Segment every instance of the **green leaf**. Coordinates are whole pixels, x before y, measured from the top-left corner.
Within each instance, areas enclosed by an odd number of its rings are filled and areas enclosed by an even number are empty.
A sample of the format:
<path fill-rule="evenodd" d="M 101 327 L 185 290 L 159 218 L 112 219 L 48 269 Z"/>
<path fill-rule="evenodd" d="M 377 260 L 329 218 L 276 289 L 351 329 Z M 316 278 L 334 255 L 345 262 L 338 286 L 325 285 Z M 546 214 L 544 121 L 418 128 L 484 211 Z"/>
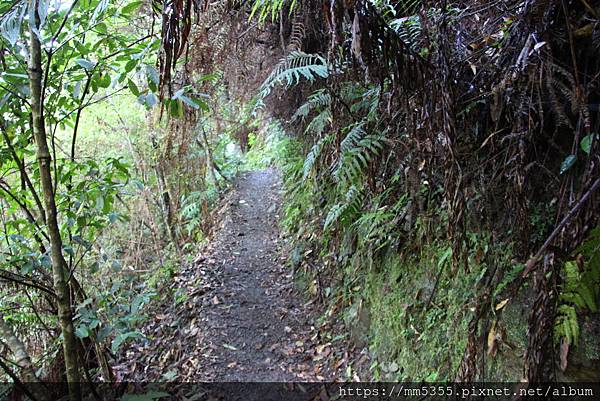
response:
<path fill-rule="evenodd" d="M 98 23 L 95 27 L 96 30 L 101 33 L 107 33 L 108 29 L 106 24 L 102 22 L 100 23 Z"/>
<path fill-rule="evenodd" d="M 177 371 L 173 370 L 171 370 L 166 373 L 162 375 L 162 379 L 163 379 L 168 382 L 174 381 L 178 376 L 178 375 Z"/>
<path fill-rule="evenodd" d="M 210 111 L 210 109 L 207 103 L 200 99 L 194 99 L 195 102 L 199 105 L 200 109 L 201 109 L 206 112 Z"/>
<path fill-rule="evenodd" d="M 169 110 L 171 115 L 176 118 L 182 117 L 183 115 L 183 108 L 181 102 L 178 100 L 169 100 L 170 104 Z"/>
<path fill-rule="evenodd" d="M 124 333 L 121 333 L 117 334 L 112 342 L 111 347 L 111 349 L 113 353 L 117 353 L 118 350 L 123 343 L 129 339 L 142 337 L 142 334 L 138 332 L 128 332 Z"/>
<path fill-rule="evenodd" d="M 593 312 L 597 312 L 597 306 L 595 301 L 595 297 L 593 292 L 587 285 L 587 283 L 580 283 L 578 290 L 584 305 L 586 307 Z"/>
<path fill-rule="evenodd" d="M 591 150 L 591 146 L 594 134 L 591 134 L 586 136 L 581 140 L 580 145 L 581 149 L 587 154 L 589 155 Z"/>
<path fill-rule="evenodd" d="M 126 63 L 125 67 L 125 71 L 128 72 L 129 72 L 132 70 L 137 66 L 138 62 L 139 61 L 135 59 L 131 59 Z"/>
<path fill-rule="evenodd" d="M 73 97 L 77 99 L 79 98 L 81 89 L 82 82 L 80 81 L 79 81 L 75 84 L 73 92 Z"/>
<path fill-rule="evenodd" d="M 104 194 L 100 193 L 96 198 L 96 202 L 95 206 L 96 210 L 101 211 L 103 210 L 104 206 Z"/>
<path fill-rule="evenodd" d="M 96 93 L 98 90 L 98 83 L 96 79 L 92 79 L 94 80 L 91 80 L 90 85 L 93 93 Z"/>
<path fill-rule="evenodd" d="M 127 14 L 132 12 L 138 9 L 143 3 L 143 1 L 135 1 L 129 4 L 128 4 L 122 8 L 122 13 Z"/>
<path fill-rule="evenodd" d="M 131 305 L 130 310 L 132 314 L 134 314 L 138 313 L 140 309 L 146 301 L 146 299 L 143 295 L 139 295 L 134 298 L 134 299 Z"/>
<path fill-rule="evenodd" d="M 96 63 L 82 58 L 76 60 L 76 63 L 80 66 L 89 71 L 90 70 L 92 70 L 96 65 Z"/>
<path fill-rule="evenodd" d="M 112 81 L 110 76 L 111 75 L 107 73 L 103 75 L 102 76 L 98 82 L 99 87 L 103 88 L 107 88 L 111 86 L 110 85 Z"/>
<path fill-rule="evenodd" d="M 75 331 L 75 335 L 79 338 L 81 338 L 81 339 L 89 337 L 90 333 L 88 327 L 84 324 L 80 324 Z"/>
<path fill-rule="evenodd" d="M 438 261 L 438 268 L 441 268 L 451 257 L 453 252 L 452 247 L 448 247 L 445 251 L 441 256 Z"/>
<path fill-rule="evenodd" d="M 566 172 L 573 166 L 576 160 L 576 156 L 574 155 L 568 155 L 564 160 L 561 165 L 560 172 L 560 174 L 564 174 Z"/>
<path fill-rule="evenodd" d="M 89 51 L 85 46 L 84 44 L 78 41 L 76 41 L 75 44 L 75 46 L 77 49 L 81 54 L 81 55 L 85 55 L 89 53 Z"/>
<path fill-rule="evenodd" d="M 197 80 L 198 83 L 205 82 L 203 81 L 214 82 L 212 83 L 217 82 L 220 77 L 220 74 L 216 72 L 215 72 L 205 75 L 204 75 Z"/>
<path fill-rule="evenodd" d="M 181 88 L 183 89 L 180 89 L 173 95 L 171 99 L 174 100 L 178 100 L 184 93 L 185 89 Z"/>
<path fill-rule="evenodd" d="M 128 79 L 127 85 L 131 92 L 134 96 L 138 97 L 140 96 L 140 92 L 136 84 L 130 79 Z"/>
<path fill-rule="evenodd" d="M 347 204 L 336 204 L 331 207 L 331 208 L 326 217 L 324 225 L 324 229 L 327 230 L 334 222 L 338 220 L 340 216 L 344 213 L 348 206 Z"/>
<path fill-rule="evenodd" d="M 115 223 L 119 218 L 119 214 L 115 212 L 110 212 L 108 216 L 111 223 Z"/>
<path fill-rule="evenodd" d="M 146 65 L 146 70 L 147 74 L 150 79 L 151 82 L 158 85 L 159 83 L 159 75 L 157 71 L 154 67 L 150 65 Z"/>

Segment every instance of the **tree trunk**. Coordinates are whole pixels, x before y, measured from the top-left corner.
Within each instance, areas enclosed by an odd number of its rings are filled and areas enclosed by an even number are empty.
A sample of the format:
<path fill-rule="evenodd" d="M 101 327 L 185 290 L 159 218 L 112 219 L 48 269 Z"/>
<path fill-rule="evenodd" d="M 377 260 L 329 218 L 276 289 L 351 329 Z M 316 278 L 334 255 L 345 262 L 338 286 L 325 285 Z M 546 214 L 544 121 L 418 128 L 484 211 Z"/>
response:
<path fill-rule="evenodd" d="M 211 148 L 205 131 L 203 127 L 201 129 L 202 143 L 198 143 L 204 148 L 206 155 L 206 166 L 208 170 L 210 177 L 214 183 L 214 184 L 219 191 L 222 189 L 217 179 L 215 172 L 216 171 L 224 178 L 225 178 L 214 161 Z"/>
<path fill-rule="evenodd" d="M 33 383 L 37 381 L 37 377 L 34 370 L 33 365 L 24 345 L 16 336 L 8 324 L 4 321 L 4 317 L 0 315 L 0 336 L 11 351 L 15 358 L 15 363 L 21 371 L 21 374 L 24 381 Z"/>
<path fill-rule="evenodd" d="M 41 184 L 45 206 L 47 223 L 51 247 L 51 256 L 54 286 L 57 297 L 58 313 L 63 339 L 63 350 L 70 397 L 71 401 L 81 401 L 81 396 L 79 371 L 77 356 L 77 344 L 74 334 L 70 294 L 65 277 L 67 270 L 65 265 L 62 248 L 62 242 L 57 219 L 57 211 L 51 174 L 51 159 L 46 136 L 42 99 L 42 54 L 40 41 L 36 33 L 30 28 L 30 44 L 29 81 L 31 96 L 32 120 L 32 130 L 37 149 L 37 155 Z M 35 12 L 35 23 L 39 26 L 38 0 L 31 0 L 31 7 Z"/>
<path fill-rule="evenodd" d="M 161 161 L 160 150 L 155 136 L 151 134 L 151 143 L 156 156 L 155 170 L 156 172 L 159 190 L 161 197 L 163 212 L 163 219 L 167 234 L 174 246 L 178 254 L 182 251 L 181 250 L 178 241 L 177 233 L 175 225 L 175 220 L 173 206 L 171 199 L 169 188 Z"/>
<path fill-rule="evenodd" d="M 24 345 L 16 336 L 8 324 L 4 321 L 4 317 L 0 313 L 0 337 L 7 345 L 15 358 L 15 364 L 20 370 L 22 381 L 30 385 L 32 392 L 36 399 L 41 401 L 47 399 L 38 384 L 39 380 L 36 375 L 31 359 Z"/>

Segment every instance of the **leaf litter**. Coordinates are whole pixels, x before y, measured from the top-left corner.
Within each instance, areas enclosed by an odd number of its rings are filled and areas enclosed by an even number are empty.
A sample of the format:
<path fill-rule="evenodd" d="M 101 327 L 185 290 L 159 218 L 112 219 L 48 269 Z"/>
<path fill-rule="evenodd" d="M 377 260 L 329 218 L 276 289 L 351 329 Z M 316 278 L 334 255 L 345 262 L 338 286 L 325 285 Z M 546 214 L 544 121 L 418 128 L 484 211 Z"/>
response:
<path fill-rule="evenodd" d="M 223 200 L 223 205 L 217 212 L 221 224 L 212 241 L 204 246 L 192 263 L 182 266 L 173 279 L 172 290 L 187 294 L 184 301 L 175 303 L 165 297 L 152 305 L 151 317 L 141 329 L 143 337 L 125 347 L 118 356 L 120 362 L 114 367 L 118 380 L 139 381 L 237 381 L 241 382 L 328 381 L 346 380 L 347 370 L 353 371 L 352 380 L 360 379 L 356 373 L 370 364 L 365 351 L 356 350 L 344 341 L 330 341 L 329 331 L 342 330 L 328 324 L 320 326 L 314 322 L 321 312 L 313 302 L 306 302 L 294 286 L 293 277 L 281 254 L 282 237 L 277 224 L 280 206 L 280 175 L 274 168 L 246 173 L 238 178 L 235 187 Z M 248 234 L 239 236 L 240 231 Z"/>

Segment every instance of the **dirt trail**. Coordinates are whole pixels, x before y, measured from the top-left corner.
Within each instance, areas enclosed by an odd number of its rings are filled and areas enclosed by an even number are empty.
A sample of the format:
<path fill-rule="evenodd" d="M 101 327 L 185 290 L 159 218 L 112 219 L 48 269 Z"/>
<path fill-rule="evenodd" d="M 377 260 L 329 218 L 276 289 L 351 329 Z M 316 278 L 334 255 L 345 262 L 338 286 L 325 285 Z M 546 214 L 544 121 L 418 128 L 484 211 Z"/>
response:
<path fill-rule="evenodd" d="M 124 377 L 129 379 L 195 381 L 296 381 L 331 380 L 335 378 L 334 368 L 343 368 L 334 355 L 342 356 L 328 343 L 323 344 L 312 322 L 315 314 L 294 288 L 290 269 L 286 267 L 279 251 L 281 239 L 278 224 L 280 209 L 280 176 L 275 169 L 267 169 L 243 174 L 237 180 L 235 190 L 230 194 L 222 228 L 195 263 L 183 269 L 175 278 L 176 293 L 185 295 L 185 301 L 175 304 L 166 300 L 151 322 L 144 327 L 145 340 L 133 344 L 128 350 L 126 360 L 137 361 L 133 366 L 120 365 Z"/>

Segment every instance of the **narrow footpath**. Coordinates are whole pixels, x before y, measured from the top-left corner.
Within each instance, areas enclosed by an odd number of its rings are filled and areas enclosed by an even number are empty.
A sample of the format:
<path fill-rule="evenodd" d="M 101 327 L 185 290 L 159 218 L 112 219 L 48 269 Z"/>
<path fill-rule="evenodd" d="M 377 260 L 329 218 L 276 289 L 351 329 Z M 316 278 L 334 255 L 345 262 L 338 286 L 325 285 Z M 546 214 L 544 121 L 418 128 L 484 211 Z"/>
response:
<path fill-rule="evenodd" d="M 342 377 L 348 356 L 342 345 L 328 343 L 314 321 L 317 315 L 312 304 L 295 290 L 291 269 L 285 265 L 285 257 L 281 253 L 281 236 L 278 223 L 281 205 L 279 172 L 275 168 L 245 173 L 238 178 L 234 190 L 229 195 L 219 231 L 194 262 L 183 268 L 173 280 L 175 299 L 164 299 L 161 306 L 143 328 L 144 339 L 134 342 L 125 353 L 127 364 L 119 364 L 120 376 L 126 380 L 161 381 L 215 381 L 260 382 L 305 381 L 332 381 Z"/>

